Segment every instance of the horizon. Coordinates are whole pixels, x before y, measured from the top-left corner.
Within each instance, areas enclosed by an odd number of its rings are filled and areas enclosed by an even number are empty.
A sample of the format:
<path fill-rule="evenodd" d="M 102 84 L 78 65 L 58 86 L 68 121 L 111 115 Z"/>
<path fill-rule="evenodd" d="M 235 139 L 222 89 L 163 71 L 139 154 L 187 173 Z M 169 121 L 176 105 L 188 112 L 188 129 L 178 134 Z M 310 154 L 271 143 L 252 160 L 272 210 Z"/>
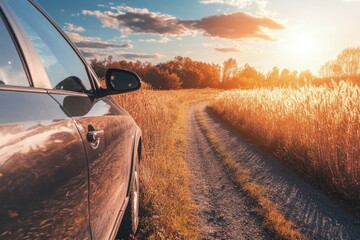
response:
<path fill-rule="evenodd" d="M 240 66 L 248 64 L 263 72 L 268 72 L 275 66 L 281 69 L 287 68 L 292 71 L 301 71 L 309 69 L 313 74 L 318 75 L 321 66 L 326 62 L 335 58 L 343 49 L 358 46 L 360 41 L 360 32 L 355 30 L 355 26 L 360 24 L 360 18 L 357 11 L 360 7 L 360 1 L 356 0 L 306 1 L 299 2 L 293 1 L 282 1 L 276 2 L 268 0 L 235 1 L 231 0 L 203 0 L 175 2 L 167 5 L 165 0 L 157 1 L 152 3 L 142 0 L 131 1 L 127 0 L 116 2 L 90 0 L 85 2 L 75 2 L 47 0 L 36 1 L 44 8 L 67 33 L 88 60 L 94 58 L 103 59 L 112 54 L 114 60 L 141 61 L 147 61 L 153 64 L 170 60 L 177 56 L 189 57 L 194 60 L 222 65 L 223 61 L 234 57 Z"/>

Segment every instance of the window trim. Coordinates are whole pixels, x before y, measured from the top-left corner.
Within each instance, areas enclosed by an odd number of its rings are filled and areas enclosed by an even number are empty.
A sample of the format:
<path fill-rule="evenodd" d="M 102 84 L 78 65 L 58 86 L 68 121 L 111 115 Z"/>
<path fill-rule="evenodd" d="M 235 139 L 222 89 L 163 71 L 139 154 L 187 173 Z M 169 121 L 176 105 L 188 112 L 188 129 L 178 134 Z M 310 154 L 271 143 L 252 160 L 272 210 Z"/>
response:
<path fill-rule="evenodd" d="M 8 5 L 6 1 L 0 1 L 0 6 L 3 12 L 14 35 L 15 39 L 17 39 L 18 48 L 21 49 L 24 60 L 27 64 L 28 70 L 31 77 L 31 81 L 32 83 L 31 87 L 40 88 L 49 88 L 50 86 L 49 80 L 47 79 L 47 75 L 44 68 L 29 39 L 18 20 L 17 20 L 16 16 L 12 10 Z"/>
<path fill-rule="evenodd" d="M 37 88 L 29 86 L 23 86 L 5 85 L 0 85 L 0 91 L 4 91 L 21 92 L 39 93 L 47 93 L 47 91 L 45 89 L 41 88 Z"/>
<path fill-rule="evenodd" d="M 56 30 L 62 36 L 72 49 L 83 65 L 90 81 L 91 89 L 89 93 L 80 93 L 72 91 L 61 90 L 53 89 L 46 73 L 45 68 L 42 63 L 28 36 L 23 28 L 16 15 L 6 1 L 0 1 L 0 9 L 7 24 L 13 34 L 14 39 L 16 39 L 16 46 L 22 53 L 21 57 L 27 67 L 26 69 L 29 75 L 27 80 L 32 83 L 26 88 L 34 88 L 43 89 L 47 92 L 72 95 L 80 95 L 78 94 L 87 95 L 93 97 L 101 97 L 101 86 L 91 68 L 75 45 L 64 32 L 39 5 L 32 0 L 23 0 L 30 3 L 38 11 L 43 15 Z M 10 87 L 6 87 L 0 86 L 0 89 L 10 89 Z M 22 91 L 21 87 L 11 86 Z"/>
<path fill-rule="evenodd" d="M 2 21 L 7 31 L 8 36 L 10 36 L 10 38 L 16 51 L 22 66 L 23 66 L 23 69 L 28 82 L 28 86 L 19 86 L 20 87 L 33 87 L 33 83 L 31 77 L 28 67 L 27 63 L 24 58 L 24 55 L 22 50 L 19 46 L 19 43 L 10 24 L 3 11 L 2 8 L 0 8 L 0 21 Z M 5 85 L 8 86 L 17 86 L 19 85 Z M 3 86 L 1 85 L 0 85 L 1 88 Z"/>
<path fill-rule="evenodd" d="M 48 14 L 33 0 L 27 0 L 49 21 L 49 23 L 56 29 L 69 45 L 73 50 L 83 64 L 86 72 L 88 76 L 92 90 L 91 96 L 92 95 L 100 95 L 97 93 L 99 93 L 101 86 L 97 79 L 92 73 L 92 71 L 90 71 L 91 67 L 90 66 L 79 50 L 76 46 L 69 38 L 66 34 Z M 48 89 L 52 91 L 57 91 L 59 90 L 53 89 Z M 63 89 L 59 91 L 64 92 Z M 67 92 L 72 92 L 70 91 L 65 91 Z"/>

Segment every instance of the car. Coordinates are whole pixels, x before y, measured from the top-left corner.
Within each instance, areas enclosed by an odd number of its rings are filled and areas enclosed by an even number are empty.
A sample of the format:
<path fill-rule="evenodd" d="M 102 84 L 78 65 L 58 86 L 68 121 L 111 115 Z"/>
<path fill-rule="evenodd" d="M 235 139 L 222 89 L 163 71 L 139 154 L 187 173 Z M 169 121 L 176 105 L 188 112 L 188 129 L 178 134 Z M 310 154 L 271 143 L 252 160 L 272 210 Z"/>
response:
<path fill-rule="evenodd" d="M 103 239 L 126 238 L 136 232 L 139 221 L 139 172 L 142 140 L 141 131 L 131 116 L 112 99 L 111 95 L 125 93 L 139 89 L 141 85 L 140 79 L 135 73 L 120 69 L 108 69 L 106 73 L 106 87 L 102 87 L 96 75 L 79 51 L 66 35 L 35 2 L 28 0 L 0 0 L 0 135 L 0 239 Z"/>

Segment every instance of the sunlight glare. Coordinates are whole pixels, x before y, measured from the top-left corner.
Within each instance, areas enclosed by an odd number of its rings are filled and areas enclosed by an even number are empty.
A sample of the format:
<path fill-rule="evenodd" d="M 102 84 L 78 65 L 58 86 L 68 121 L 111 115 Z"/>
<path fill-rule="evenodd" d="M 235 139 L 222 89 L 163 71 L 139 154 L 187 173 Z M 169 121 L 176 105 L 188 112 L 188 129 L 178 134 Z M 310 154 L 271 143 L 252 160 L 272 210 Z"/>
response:
<path fill-rule="evenodd" d="M 298 33 L 293 35 L 292 45 L 292 49 L 294 54 L 299 57 L 309 57 L 313 55 L 315 50 L 316 50 L 316 46 L 315 41 L 311 36 L 304 33 Z"/>

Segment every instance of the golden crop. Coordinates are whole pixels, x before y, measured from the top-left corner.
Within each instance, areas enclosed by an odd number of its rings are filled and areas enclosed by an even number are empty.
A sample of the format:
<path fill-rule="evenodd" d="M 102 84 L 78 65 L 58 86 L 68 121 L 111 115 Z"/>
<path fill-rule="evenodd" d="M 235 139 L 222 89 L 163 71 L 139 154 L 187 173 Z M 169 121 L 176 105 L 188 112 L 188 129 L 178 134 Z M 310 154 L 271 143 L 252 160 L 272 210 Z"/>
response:
<path fill-rule="evenodd" d="M 283 88 L 271 89 L 239 90 L 229 91 L 219 94 L 210 104 L 211 108 L 220 116 L 236 128 L 250 136 L 253 140 L 269 149 L 280 159 L 287 162 L 322 185 L 329 187 L 347 198 L 356 202 L 360 202 L 360 86 L 342 82 L 331 87 L 319 87 L 307 86 L 300 89 Z"/>

